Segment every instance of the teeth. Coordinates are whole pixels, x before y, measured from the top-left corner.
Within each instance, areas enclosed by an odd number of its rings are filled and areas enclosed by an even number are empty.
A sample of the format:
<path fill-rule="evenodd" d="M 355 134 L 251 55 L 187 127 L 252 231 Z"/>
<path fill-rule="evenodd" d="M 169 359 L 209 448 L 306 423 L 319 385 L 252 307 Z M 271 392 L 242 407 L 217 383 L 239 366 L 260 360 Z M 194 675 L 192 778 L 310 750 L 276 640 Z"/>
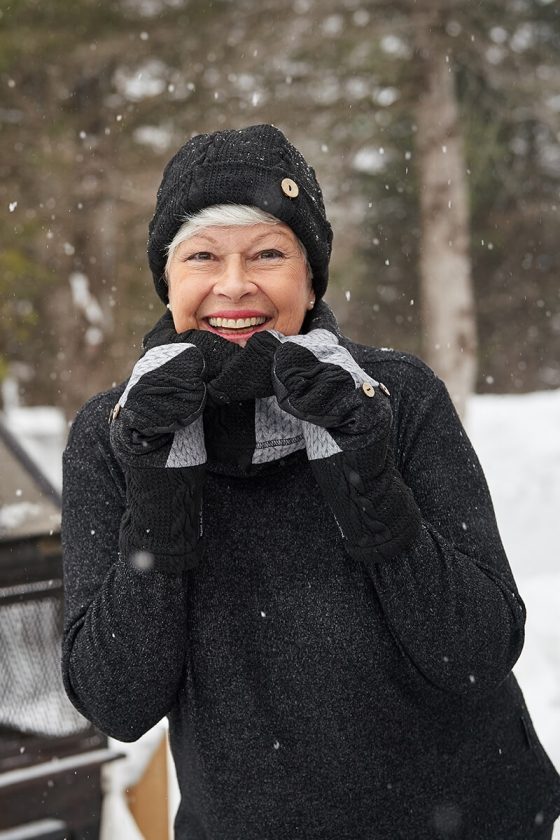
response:
<path fill-rule="evenodd" d="M 212 317 L 208 319 L 209 324 L 214 327 L 221 327 L 231 329 L 237 329 L 246 328 L 262 324 L 268 319 L 262 315 L 258 317 L 254 317 L 242 319 L 232 319 L 216 317 Z"/>

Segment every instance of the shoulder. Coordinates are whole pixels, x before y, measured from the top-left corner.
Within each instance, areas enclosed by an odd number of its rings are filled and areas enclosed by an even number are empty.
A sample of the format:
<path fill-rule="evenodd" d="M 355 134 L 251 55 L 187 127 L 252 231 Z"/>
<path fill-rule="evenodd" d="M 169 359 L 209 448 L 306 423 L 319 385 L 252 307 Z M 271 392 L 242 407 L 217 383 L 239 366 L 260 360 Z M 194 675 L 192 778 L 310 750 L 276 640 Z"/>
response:
<path fill-rule="evenodd" d="M 124 476 L 113 451 L 110 441 L 110 432 L 109 419 L 113 408 L 125 387 L 123 384 L 96 395 L 89 399 L 78 412 L 71 426 L 67 444 L 63 457 L 63 500 L 68 498 L 69 489 L 92 487 L 97 482 L 102 482 L 105 492 L 110 484 L 122 497 L 125 491 Z"/>
<path fill-rule="evenodd" d="M 77 446 L 90 445 L 95 442 L 109 445 L 109 419 L 113 408 L 123 391 L 126 383 L 121 384 L 103 392 L 99 393 L 92 397 L 80 408 L 71 424 L 67 447 L 67 451 Z"/>
<path fill-rule="evenodd" d="M 430 434 L 435 427 L 439 433 L 456 428 L 461 432 L 462 426 L 445 384 L 428 365 L 414 355 L 393 349 L 370 347 L 342 339 L 342 343 L 366 372 L 375 379 L 384 384 L 390 392 L 390 398 L 393 415 L 393 431 L 396 449 L 402 462 L 409 456 L 418 445 L 419 435 L 428 429 Z"/>
<path fill-rule="evenodd" d="M 111 412 L 114 406 L 123 392 L 126 384 L 126 381 L 114 387 L 95 395 L 88 399 L 84 405 L 79 409 L 73 422 L 72 422 L 70 435 L 75 434 L 77 430 L 81 430 L 91 426 L 97 427 L 100 422 L 104 421 L 108 425 Z"/>

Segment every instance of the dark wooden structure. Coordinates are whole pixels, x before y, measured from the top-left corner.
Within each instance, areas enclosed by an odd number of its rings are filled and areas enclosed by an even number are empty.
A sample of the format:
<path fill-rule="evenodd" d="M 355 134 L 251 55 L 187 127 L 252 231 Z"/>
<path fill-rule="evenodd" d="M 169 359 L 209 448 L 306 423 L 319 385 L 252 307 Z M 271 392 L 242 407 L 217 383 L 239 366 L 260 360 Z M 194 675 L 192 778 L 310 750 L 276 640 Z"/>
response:
<path fill-rule="evenodd" d="M 71 705 L 64 692 L 60 670 L 60 649 L 63 607 L 60 529 L 60 496 L 0 421 L 0 840 L 39 838 L 43 840 L 98 840 L 101 803 L 100 769 L 103 763 L 117 756 L 107 748 L 107 739 L 93 728 Z"/>

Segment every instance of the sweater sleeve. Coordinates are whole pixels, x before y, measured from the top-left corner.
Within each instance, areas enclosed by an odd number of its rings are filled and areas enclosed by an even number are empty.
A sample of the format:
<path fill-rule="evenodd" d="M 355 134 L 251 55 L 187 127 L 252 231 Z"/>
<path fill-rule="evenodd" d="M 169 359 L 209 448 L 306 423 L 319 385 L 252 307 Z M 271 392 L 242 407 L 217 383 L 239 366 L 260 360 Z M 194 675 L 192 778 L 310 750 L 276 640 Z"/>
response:
<path fill-rule="evenodd" d="M 103 732 L 125 742 L 135 740 L 168 713 L 175 701 L 183 672 L 186 650 L 186 573 L 178 567 L 174 572 L 165 558 L 152 557 L 154 563 L 136 562 L 122 543 L 126 539 L 126 529 L 120 526 L 132 516 L 142 518 L 142 510 L 131 511 L 127 499 L 124 477 L 110 447 L 107 422 L 108 402 L 101 396 L 89 402 L 78 415 L 72 428 L 63 463 L 63 552 L 65 612 L 62 666 L 66 690 L 75 707 Z M 169 499 L 159 498 L 161 506 L 172 505 L 173 488 Z"/>
<path fill-rule="evenodd" d="M 420 509 L 422 519 L 420 531 L 410 546 L 389 562 L 365 561 L 387 622 L 403 655 L 437 691 L 460 694 L 491 691 L 505 679 L 521 652 L 524 638 L 525 608 L 520 598 L 501 542 L 489 493 L 481 467 L 442 381 L 430 378 L 430 388 L 422 400 L 409 400 L 408 417 L 401 417 L 399 441 L 400 470 Z"/>

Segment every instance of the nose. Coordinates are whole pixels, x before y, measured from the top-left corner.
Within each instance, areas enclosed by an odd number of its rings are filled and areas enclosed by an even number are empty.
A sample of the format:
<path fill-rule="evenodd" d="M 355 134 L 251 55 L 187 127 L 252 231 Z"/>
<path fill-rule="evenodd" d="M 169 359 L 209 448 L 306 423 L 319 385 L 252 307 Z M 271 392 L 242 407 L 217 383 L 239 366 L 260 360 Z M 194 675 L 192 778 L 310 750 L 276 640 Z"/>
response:
<path fill-rule="evenodd" d="M 215 294 L 224 296 L 233 301 L 239 300 L 249 294 L 256 292 L 256 284 L 251 280 L 247 268 L 241 255 L 231 254 L 225 259 L 218 276 L 214 284 L 214 292 Z"/>

